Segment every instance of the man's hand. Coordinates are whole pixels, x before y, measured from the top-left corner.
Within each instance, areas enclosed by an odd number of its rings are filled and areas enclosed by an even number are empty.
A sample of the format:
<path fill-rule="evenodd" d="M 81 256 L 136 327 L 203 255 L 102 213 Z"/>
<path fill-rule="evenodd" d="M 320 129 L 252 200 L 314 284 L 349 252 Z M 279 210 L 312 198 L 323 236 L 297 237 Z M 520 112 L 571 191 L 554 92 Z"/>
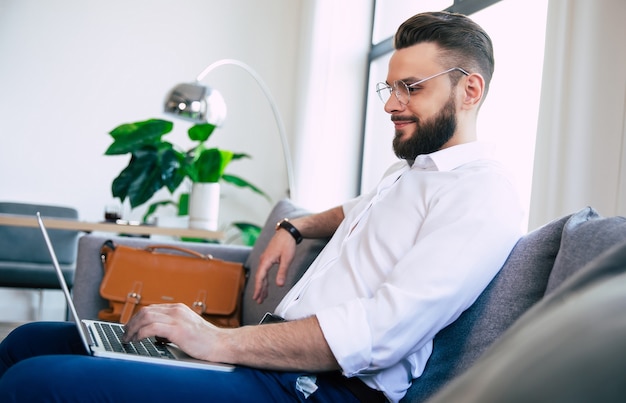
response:
<path fill-rule="evenodd" d="M 296 249 L 296 244 L 294 239 L 290 233 L 280 228 L 274 235 L 263 254 L 261 255 L 258 269 L 255 275 L 255 280 L 253 298 L 259 304 L 263 302 L 268 294 L 269 278 L 268 280 L 269 271 L 274 264 L 278 264 L 278 271 L 276 275 L 276 284 L 280 287 L 284 286 L 286 280 L 288 269 L 294 258 Z M 291 222 L 299 231 L 304 238 L 324 238 L 332 236 L 341 222 L 344 218 L 343 208 L 338 206 L 317 214 L 301 217 L 291 220 Z"/>
<path fill-rule="evenodd" d="M 156 336 L 166 339 L 175 344 L 192 357 L 205 360 L 215 360 L 212 352 L 219 344 L 219 338 L 226 330 L 217 327 L 208 322 L 184 304 L 160 304 L 144 307 L 125 325 L 124 342 L 136 341 L 144 338 Z"/>
<path fill-rule="evenodd" d="M 270 241 L 268 246 L 260 257 L 260 262 L 255 277 L 253 299 L 259 304 L 263 302 L 268 295 L 269 277 L 269 272 L 274 264 L 278 264 L 278 271 L 276 277 L 276 284 L 281 287 L 285 284 L 286 279 L 289 266 L 294 258 L 296 248 L 296 244 L 293 238 L 287 231 L 279 230 L 274 235 Z"/>

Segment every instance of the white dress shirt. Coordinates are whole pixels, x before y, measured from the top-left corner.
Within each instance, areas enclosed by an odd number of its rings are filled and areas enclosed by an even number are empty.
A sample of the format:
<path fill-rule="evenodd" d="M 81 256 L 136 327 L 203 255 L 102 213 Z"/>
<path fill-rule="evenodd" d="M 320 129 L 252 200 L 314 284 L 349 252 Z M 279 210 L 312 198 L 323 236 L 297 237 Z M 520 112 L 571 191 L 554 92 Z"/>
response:
<path fill-rule="evenodd" d="M 368 385 L 384 392 L 389 400 L 398 401 L 406 392 L 413 378 L 420 376 L 432 351 L 432 340 L 439 331 L 452 322 L 473 303 L 499 270 L 521 234 L 522 210 L 516 190 L 507 173 L 499 163 L 489 157 L 490 150 L 484 143 L 474 142 L 451 147 L 428 155 L 420 155 L 411 166 L 405 161 L 394 164 L 374 190 L 343 205 L 345 218 L 330 241 L 301 279 L 278 305 L 276 313 L 290 320 L 316 315 L 326 340 L 346 377 L 357 376 Z"/>

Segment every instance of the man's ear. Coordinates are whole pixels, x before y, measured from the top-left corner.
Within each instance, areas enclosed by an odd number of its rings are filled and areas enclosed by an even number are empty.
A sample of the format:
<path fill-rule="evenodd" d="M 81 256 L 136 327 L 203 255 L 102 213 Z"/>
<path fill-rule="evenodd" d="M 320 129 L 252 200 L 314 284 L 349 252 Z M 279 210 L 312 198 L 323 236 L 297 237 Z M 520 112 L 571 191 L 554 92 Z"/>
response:
<path fill-rule="evenodd" d="M 464 83 L 463 88 L 463 98 L 462 103 L 464 108 L 470 109 L 475 108 L 479 106 L 483 97 L 485 88 L 485 81 L 481 74 L 476 73 L 472 73 L 463 80 Z"/>

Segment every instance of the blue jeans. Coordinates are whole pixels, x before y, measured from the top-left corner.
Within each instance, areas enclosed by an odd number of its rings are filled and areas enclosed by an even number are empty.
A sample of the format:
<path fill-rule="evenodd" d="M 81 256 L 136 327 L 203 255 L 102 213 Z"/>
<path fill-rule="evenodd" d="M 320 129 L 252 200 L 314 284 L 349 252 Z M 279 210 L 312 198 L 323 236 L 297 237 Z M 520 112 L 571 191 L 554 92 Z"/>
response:
<path fill-rule="evenodd" d="M 36 322 L 24 325 L 14 330 L 0 345 L 0 402 L 52 401 L 75 402 L 99 401 L 136 403 L 144 401 L 183 402 L 189 401 L 200 402 L 358 402 L 355 396 L 344 387 L 322 377 L 317 379 L 318 389 L 306 399 L 302 393 L 296 389 L 296 380 L 306 373 L 270 371 L 241 367 L 232 372 L 223 372 L 181 368 L 87 356 L 73 323 L 63 322 Z"/>

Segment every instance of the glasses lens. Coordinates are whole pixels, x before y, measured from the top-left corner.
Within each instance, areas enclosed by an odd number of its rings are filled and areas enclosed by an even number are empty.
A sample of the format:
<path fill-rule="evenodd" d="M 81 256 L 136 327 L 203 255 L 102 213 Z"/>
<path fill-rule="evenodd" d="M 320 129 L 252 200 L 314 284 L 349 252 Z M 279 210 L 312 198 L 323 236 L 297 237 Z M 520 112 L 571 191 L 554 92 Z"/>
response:
<path fill-rule="evenodd" d="M 409 90 L 407 86 L 403 81 L 398 80 L 394 82 L 394 89 L 396 96 L 398 100 L 402 105 L 406 105 L 408 104 L 410 95 Z"/>
<path fill-rule="evenodd" d="M 376 91 L 379 97 L 383 103 L 387 103 L 387 100 L 388 102 L 390 95 L 391 97 L 392 88 L 387 85 L 386 83 L 381 82 L 376 85 Z"/>

